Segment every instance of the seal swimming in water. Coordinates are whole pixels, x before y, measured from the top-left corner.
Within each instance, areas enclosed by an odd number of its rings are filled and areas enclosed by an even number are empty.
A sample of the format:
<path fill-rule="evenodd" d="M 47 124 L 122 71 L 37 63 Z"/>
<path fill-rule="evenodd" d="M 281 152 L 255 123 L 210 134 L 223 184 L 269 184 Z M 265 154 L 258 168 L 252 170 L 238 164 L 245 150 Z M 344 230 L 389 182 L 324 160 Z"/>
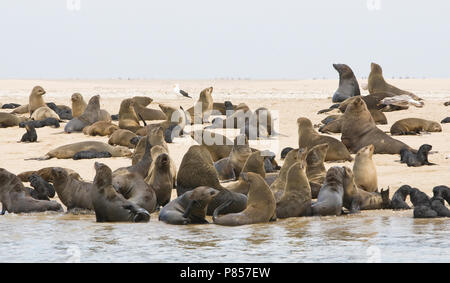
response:
<path fill-rule="evenodd" d="M 4 214 L 6 211 L 10 213 L 29 213 L 33 212 L 56 211 L 60 212 L 63 210 L 61 205 L 55 201 L 39 200 L 33 198 L 28 190 L 26 190 L 20 179 L 15 175 L 5 169 L 0 168 L 0 202 L 2 205 L 2 211 L 0 214 Z"/>
<path fill-rule="evenodd" d="M 269 187 L 261 176 L 255 173 L 250 172 L 248 173 L 243 173 L 242 178 L 250 184 L 248 195 L 247 207 L 241 213 L 232 213 L 218 216 L 223 210 L 233 202 L 231 201 L 227 201 L 215 209 L 213 215 L 213 220 L 214 224 L 229 226 L 235 226 L 269 222 L 276 213 L 276 202 L 273 193 L 269 188 Z"/>
<path fill-rule="evenodd" d="M 428 155 L 432 148 L 432 146 L 427 144 L 423 144 L 416 153 L 415 153 L 410 150 L 405 148 L 401 150 L 400 151 L 401 163 L 406 163 L 409 167 L 414 166 L 412 167 L 417 167 L 425 165 L 437 165 L 428 161 Z"/>
<path fill-rule="evenodd" d="M 357 187 L 368 192 L 374 192 L 378 190 L 377 173 L 375 165 L 372 159 L 373 154 L 374 150 L 374 146 L 371 144 L 360 149 L 357 153 L 355 157 L 355 161 L 353 167 L 353 171 L 355 179 L 355 183 Z"/>
<path fill-rule="evenodd" d="M 105 143 L 96 141 L 85 141 L 61 146 L 48 152 L 44 157 L 31 159 L 29 160 L 45 160 L 53 158 L 63 159 L 67 159 L 72 158 L 77 153 L 81 151 L 109 152 L 113 157 L 122 157 L 131 156 L 131 152 L 128 148 L 120 146 L 114 147 Z"/>
<path fill-rule="evenodd" d="M 349 152 L 344 144 L 335 138 L 319 134 L 315 131 L 311 122 L 308 118 L 301 117 L 297 119 L 298 129 L 298 134 L 299 138 L 298 140 L 299 148 L 311 148 L 316 145 L 327 143 L 329 146 L 325 160 L 326 161 L 343 161 L 341 160 L 349 161 L 353 160 Z"/>
<path fill-rule="evenodd" d="M 201 186 L 191 191 L 186 192 L 163 207 L 159 215 L 159 220 L 169 224 L 179 225 L 194 224 L 208 224 L 208 221 L 205 219 L 207 206 L 211 201 L 219 192 L 218 190 L 205 186 Z"/>
<path fill-rule="evenodd" d="M 391 135 L 414 135 L 418 134 L 423 131 L 432 132 L 441 132 L 442 128 L 439 123 L 432 121 L 422 119 L 418 118 L 408 118 L 399 120 L 392 125 L 390 131 Z"/>
<path fill-rule="evenodd" d="M 94 210 L 91 198 L 91 192 L 93 184 L 89 182 L 85 182 L 72 177 L 68 173 L 65 169 L 59 167 L 55 167 L 51 169 L 52 179 L 56 193 L 61 201 L 67 208 L 68 212 L 79 210 L 77 209 Z"/>
<path fill-rule="evenodd" d="M 96 222 L 148 222 L 150 219 L 150 214 L 144 209 L 138 206 L 134 203 L 124 198 L 121 194 L 117 193 L 112 185 L 112 172 L 110 168 L 104 164 L 96 162 L 94 166 L 96 171 L 96 175 L 94 179 L 93 186 L 90 194 L 96 217 Z"/>
<path fill-rule="evenodd" d="M 345 64 L 333 64 L 334 69 L 339 73 L 339 86 L 333 95 L 332 102 L 341 102 L 350 97 L 356 96 L 360 96 L 360 91 L 358 82 L 351 68 Z"/>
<path fill-rule="evenodd" d="M 312 204 L 312 214 L 321 216 L 334 215 L 341 216 L 342 211 L 344 192 L 344 185 L 345 171 L 343 167 L 333 166 L 328 171 L 323 185 L 320 190 L 317 198 L 317 202 Z"/>
<path fill-rule="evenodd" d="M 376 126 L 374 121 L 369 112 L 365 103 L 360 97 L 356 97 L 351 104 L 347 107 L 343 117 L 342 118 L 343 120 L 341 130 L 342 133 L 341 138 L 343 144 L 348 148 L 350 152 L 355 153 L 365 146 L 372 144 L 374 145 L 374 154 L 399 154 L 401 149 L 405 148 L 413 150 L 409 146 L 402 142 L 394 139 L 385 133 Z"/>

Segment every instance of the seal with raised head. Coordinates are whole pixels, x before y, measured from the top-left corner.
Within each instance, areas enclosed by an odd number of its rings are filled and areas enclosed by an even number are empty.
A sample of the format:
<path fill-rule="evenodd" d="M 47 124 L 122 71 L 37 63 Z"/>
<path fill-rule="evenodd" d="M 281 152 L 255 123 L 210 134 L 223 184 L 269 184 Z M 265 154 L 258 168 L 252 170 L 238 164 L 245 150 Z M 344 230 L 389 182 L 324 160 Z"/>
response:
<path fill-rule="evenodd" d="M 34 192 L 38 192 L 38 198 L 36 199 L 49 200 L 55 196 L 55 190 L 54 186 L 49 183 L 40 176 L 37 174 L 32 174 L 29 178 L 29 180 L 28 180 L 33 188 L 34 188 Z M 32 197 L 37 198 L 33 196 L 33 194 L 32 193 Z"/>
<path fill-rule="evenodd" d="M 328 150 L 328 144 L 321 144 L 313 147 L 308 151 L 306 158 L 307 165 L 306 168 L 306 174 L 308 179 L 311 190 L 311 195 L 313 199 L 317 198 L 318 194 L 323 183 L 325 179 L 327 171 L 324 165 L 325 158 Z"/>
<path fill-rule="evenodd" d="M 187 110 L 188 114 L 189 112 L 191 124 L 203 124 L 204 122 L 208 122 L 209 114 L 210 116 L 212 109 L 213 111 L 213 99 L 212 97 L 213 87 L 209 87 L 201 91 L 199 98 L 195 105 Z"/>
<path fill-rule="evenodd" d="M 94 166 L 96 171 L 96 175 L 94 179 L 93 186 L 90 194 L 96 217 L 96 222 L 147 222 L 150 220 L 150 216 L 149 212 L 130 201 L 125 199 L 121 194 L 117 193 L 112 185 L 112 172 L 110 168 L 104 164 L 96 162 Z"/>
<path fill-rule="evenodd" d="M 136 104 L 133 99 L 125 99 L 121 102 L 120 106 L 119 115 L 119 127 L 122 129 L 127 129 L 133 132 L 135 132 L 138 130 L 142 128 L 142 127 L 139 123 L 139 119 L 134 109 L 134 105 Z"/>
<path fill-rule="evenodd" d="M 233 146 L 229 157 L 227 157 L 215 162 L 214 165 L 219 175 L 219 180 L 236 180 L 243 168 L 245 163 L 252 152 L 248 144 L 248 140 L 245 135 L 239 135 L 235 137 Z"/>
<path fill-rule="evenodd" d="M 90 99 L 88 104 L 83 114 L 69 121 L 65 126 L 64 131 L 68 133 L 75 132 L 82 132 L 83 128 L 96 122 L 100 120 L 101 116 L 100 109 L 100 95 L 95 95 Z"/>
<path fill-rule="evenodd" d="M 356 96 L 360 95 L 360 91 L 358 82 L 352 70 L 348 65 L 344 64 L 333 64 L 333 66 L 339 74 L 339 86 L 333 95 L 332 100 L 334 102 L 341 102 L 350 97 Z"/>
<path fill-rule="evenodd" d="M 6 211 L 10 213 L 26 213 L 50 211 L 56 211 L 60 212 L 64 210 L 61 205 L 56 201 L 38 200 L 32 197 L 29 190 L 26 189 L 18 177 L 5 169 L 0 168 L 0 202 L 2 205 L 2 211 L 0 214 L 4 214 Z"/>
<path fill-rule="evenodd" d="M 421 145 L 418 151 L 414 152 L 410 150 L 405 148 L 400 150 L 400 157 L 401 157 L 400 161 L 401 163 L 405 163 L 410 167 L 417 167 L 425 165 L 437 165 L 428 161 L 428 155 L 432 148 L 432 146 L 428 144 L 424 144 L 422 145 Z"/>
<path fill-rule="evenodd" d="M 342 143 L 347 147 L 350 152 L 355 153 L 365 146 L 372 144 L 374 145 L 374 153 L 377 154 L 381 153 L 390 154 L 399 154 L 402 148 L 412 149 L 409 146 L 402 142 L 394 139 L 378 128 L 369 112 L 365 103 L 360 97 L 356 97 L 353 101 L 347 108 L 342 118 L 341 137 Z"/>
<path fill-rule="evenodd" d="M 139 114 L 142 119 L 147 120 L 166 120 L 167 118 L 165 114 L 161 110 L 148 108 L 146 106 L 151 103 L 146 104 L 146 100 L 145 103 L 140 102 L 146 98 L 147 97 L 132 97 L 133 101 L 135 102 L 133 106 L 136 114 Z M 120 117 L 120 112 L 119 115 Z"/>
<path fill-rule="evenodd" d="M 109 141 L 108 139 L 108 144 L 113 145 L 118 145 L 125 146 L 129 148 L 134 148 L 138 145 L 139 139 L 137 135 L 129 130 L 123 129 L 116 129 L 110 136 Z"/>
<path fill-rule="evenodd" d="M 75 93 L 71 96 L 72 108 L 72 114 L 73 118 L 75 118 L 81 116 L 84 112 L 87 106 L 87 104 L 80 93 Z"/>
<path fill-rule="evenodd" d="M 85 141 L 61 146 L 48 152 L 44 157 L 31 159 L 29 160 L 45 160 L 53 158 L 66 159 L 73 158 L 74 155 L 79 152 L 84 151 L 109 152 L 113 157 L 128 157 L 132 155 L 131 151 L 127 148 L 122 146 L 117 146 L 115 147 L 105 143 L 97 141 Z"/>
<path fill-rule="evenodd" d="M 166 149 L 167 153 L 168 151 L 168 147 L 166 142 L 165 142 L 163 129 L 161 127 L 153 129 L 147 136 L 148 138 L 141 138 L 137 144 L 132 157 L 132 165 L 136 164 L 142 157 L 145 151 L 145 148 L 148 141 L 152 147 L 155 146 L 159 145 Z"/>
<path fill-rule="evenodd" d="M 233 202 L 227 201 L 215 209 L 213 215 L 213 220 L 214 224 L 229 226 L 235 226 L 269 222 L 276 213 L 276 202 L 273 193 L 269 188 L 269 187 L 261 176 L 255 173 L 250 172 L 248 173 L 243 173 L 242 178 L 250 184 L 248 196 L 247 206 L 244 211 L 237 213 L 231 213 L 223 215 L 218 215 Z"/>
<path fill-rule="evenodd" d="M 173 188 L 175 187 L 174 180 L 176 180 L 176 171 L 173 170 L 174 163 L 166 152 L 163 152 L 156 155 L 154 159 L 152 156 L 153 161 L 149 170 L 147 177 L 146 176 L 145 181 L 155 192 L 158 205 L 163 206 L 167 204 L 170 200 Z M 154 151 L 155 147 L 151 149 Z"/>
<path fill-rule="evenodd" d="M 206 186 L 202 186 L 187 192 L 173 200 L 161 209 L 159 216 L 159 220 L 169 224 L 179 225 L 194 224 L 208 224 L 209 222 L 205 219 L 207 206 L 211 201 L 220 191 Z"/>
<path fill-rule="evenodd" d="M 340 160 L 351 161 L 353 160 L 348 150 L 344 144 L 338 140 L 332 137 L 318 134 L 314 129 L 311 121 L 307 118 L 302 117 L 297 120 L 298 127 L 299 143 L 299 148 L 311 148 L 316 145 L 327 143 L 329 146 L 326 157 L 325 156 L 325 161 L 336 161 Z"/>
<path fill-rule="evenodd" d="M 286 181 L 286 184 L 283 195 L 276 205 L 276 213 L 278 218 L 282 218 L 306 216 L 311 216 L 311 190 L 305 169 L 306 165 L 304 162 L 297 162 L 289 168 Z"/>
<path fill-rule="evenodd" d="M 317 198 L 317 202 L 312 204 L 312 214 L 320 216 L 335 215 L 339 216 L 342 212 L 343 201 L 344 193 L 344 185 L 345 171 L 343 167 L 333 166 L 328 171 L 323 185 L 320 190 Z"/>
<path fill-rule="evenodd" d="M 24 134 L 23 135 L 21 139 L 21 142 L 36 142 L 37 140 L 37 134 L 35 129 L 31 124 L 27 124 L 26 123 L 25 128 L 27 132 Z"/>
<path fill-rule="evenodd" d="M 83 181 L 77 179 L 72 177 L 65 169 L 58 167 L 51 168 L 52 181 L 54 185 L 55 190 L 58 196 L 62 203 L 66 206 L 68 211 L 87 210 L 93 210 L 93 207 L 91 197 L 92 183 Z"/>
<path fill-rule="evenodd" d="M 414 135 L 418 134 L 423 131 L 430 132 L 441 132 L 443 127 L 437 122 L 432 121 L 418 118 L 407 118 L 399 120 L 392 125 L 390 131 L 391 135 Z"/>
<path fill-rule="evenodd" d="M 32 90 L 29 96 L 29 100 L 28 109 L 31 116 L 35 110 L 41 107 L 46 107 L 46 105 L 44 101 L 43 96 L 46 92 L 41 86 L 35 86 Z"/>
<path fill-rule="evenodd" d="M 391 200 L 391 208 L 395 210 L 406 209 L 410 209 L 410 206 L 406 203 L 406 199 L 408 195 L 412 192 L 412 188 L 408 185 L 404 185 L 397 189 L 397 190 L 394 194 Z"/>
<path fill-rule="evenodd" d="M 371 144 L 360 149 L 357 153 L 355 157 L 355 161 L 353 167 L 353 171 L 355 179 L 355 183 L 357 187 L 368 192 L 374 192 L 378 190 L 377 173 L 375 165 L 372 159 L 373 154 L 374 150 L 374 146 Z"/>
<path fill-rule="evenodd" d="M 106 121 L 98 121 L 90 125 L 85 127 L 82 132 L 86 135 L 93 136 L 107 136 L 112 135 L 115 131 L 119 129 L 120 128 L 116 125 Z"/>

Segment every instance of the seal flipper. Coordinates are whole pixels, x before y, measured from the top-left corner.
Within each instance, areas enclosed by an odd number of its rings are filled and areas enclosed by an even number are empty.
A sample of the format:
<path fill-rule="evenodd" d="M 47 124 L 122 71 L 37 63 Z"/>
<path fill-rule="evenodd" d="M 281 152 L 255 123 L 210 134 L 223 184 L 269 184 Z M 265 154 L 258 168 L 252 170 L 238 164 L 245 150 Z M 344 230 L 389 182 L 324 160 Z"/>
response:
<path fill-rule="evenodd" d="M 133 221 L 137 223 L 140 222 L 148 222 L 150 219 L 150 214 L 146 210 L 142 208 L 138 208 L 133 205 L 129 204 L 130 205 L 123 205 L 122 207 L 127 210 L 134 214 Z"/>
<path fill-rule="evenodd" d="M 228 207 L 232 204 L 233 201 L 231 200 L 227 200 L 227 201 L 223 203 L 216 208 L 213 213 L 213 221 L 215 221 L 215 220 L 219 214 L 220 212 L 221 211 Z"/>
<path fill-rule="evenodd" d="M 0 215 L 4 215 L 6 211 L 6 207 L 3 203 L 2 205 L 2 212 L 1 210 Z"/>
<path fill-rule="evenodd" d="M 147 126 L 147 124 L 145 120 L 143 118 L 140 113 L 137 113 L 137 114 L 139 117 L 143 122 L 144 126 Z"/>
<path fill-rule="evenodd" d="M 40 160 L 38 161 L 48 160 L 52 158 L 53 158 L 53 157 L 49 155 L 45 155 L 45 156 L 34 158 L 23 159 L 26 161 L 31 160 Z"/>
<path fill-rule="evenodd" d="M 192 208 L 192 204 L 193 205 L 195 201 L 194 200 L 190 200 L 187 207 L 186 206 L 185 213 L 181 216 L 184 218 L 189 218 L 189 216 L 191 212 Z"/>

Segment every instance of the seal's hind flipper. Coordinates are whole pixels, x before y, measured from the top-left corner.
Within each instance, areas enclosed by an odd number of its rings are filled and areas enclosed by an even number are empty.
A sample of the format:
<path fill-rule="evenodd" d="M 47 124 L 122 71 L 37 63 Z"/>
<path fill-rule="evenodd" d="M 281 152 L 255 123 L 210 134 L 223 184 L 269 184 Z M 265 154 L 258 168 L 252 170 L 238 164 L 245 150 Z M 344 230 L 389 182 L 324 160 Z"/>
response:
<path fill-rule="evenodd" d="M 51 156 L 47 155 L 44 156 L 35 158 L 32 158 L 24 159 L 25 161 L 32 160 L 40 160 L 38 161 L 48 160 L 52 158 Z"/>

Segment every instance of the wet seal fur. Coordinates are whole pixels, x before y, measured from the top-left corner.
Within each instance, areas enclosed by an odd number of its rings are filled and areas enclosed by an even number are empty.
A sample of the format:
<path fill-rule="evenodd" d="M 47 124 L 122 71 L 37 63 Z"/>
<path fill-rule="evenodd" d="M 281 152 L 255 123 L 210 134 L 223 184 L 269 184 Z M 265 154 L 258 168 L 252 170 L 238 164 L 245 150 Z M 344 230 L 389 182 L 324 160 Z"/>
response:
<path fill-rule="evenodd" d="M 374 192 L 378 190 L 377 173 L 375 165 L 372 159 L 373 154 L 374 150 L 374 146 L 371 144 L 360 149 L 357 153 L 355 157 L 355 161 L 353 167 L 353 171 L 355 179 L 355 183 L 357 187 L 368 192 Z"/>
<path fill-rule="evenodd" d="M 320 190 L 317 198 L 317 202 L 312 204 L 312 214 L 318 216 L 336 215 L 337 216 L 341 215 L 342 211 L 344 192 L 344 187 L 345 171 L 343 167 L 333 166 L 328 171 L 323 185 Z"/>

